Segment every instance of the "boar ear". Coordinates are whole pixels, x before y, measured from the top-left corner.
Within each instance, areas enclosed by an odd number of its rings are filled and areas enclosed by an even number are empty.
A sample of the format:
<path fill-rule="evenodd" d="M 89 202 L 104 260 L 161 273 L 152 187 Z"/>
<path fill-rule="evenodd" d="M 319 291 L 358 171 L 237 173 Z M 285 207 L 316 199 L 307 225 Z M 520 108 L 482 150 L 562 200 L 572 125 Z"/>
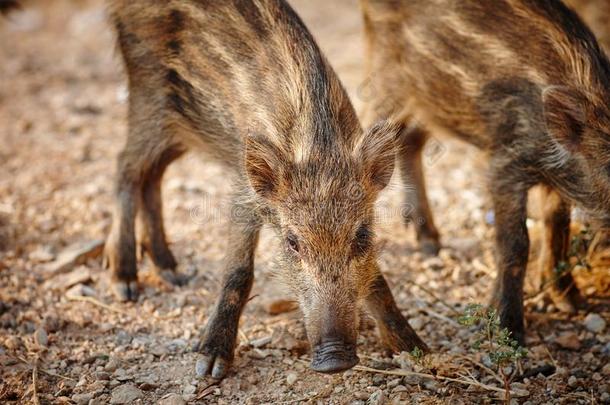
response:
<path fill-rule="evenodd" d="M 279 171 L 281 163 L 281 153 L 278 147 L 265 137 L 259 136 L 248 136 L 245 141 L 245 168 L 250 183 L 253 189 L 262 197 L 271 200 L 277 191 L 279 183 Z"/>
<path fill-rule="evenodd" d="M 387 186 L 392 176 L 395 162 L 396 142 L 399 126 L 388 121 L 382 121 L 372 126 L 365 134 L 361 142 L 357 147 L 356 158 L 360 160 L 363 164 L 366 176 L 370 179 L 373 185 L 380 191 Z"/>
<path fill-rule="evenodd" d="M 545 88 L 542 95 L 544 106 L 544 117 L 549 134 L 568 150 L 572 152 L 578 151 L 586 123 L 586 97 L 582 93 L 575 89 L 561 86 L 553 86 Z"/>

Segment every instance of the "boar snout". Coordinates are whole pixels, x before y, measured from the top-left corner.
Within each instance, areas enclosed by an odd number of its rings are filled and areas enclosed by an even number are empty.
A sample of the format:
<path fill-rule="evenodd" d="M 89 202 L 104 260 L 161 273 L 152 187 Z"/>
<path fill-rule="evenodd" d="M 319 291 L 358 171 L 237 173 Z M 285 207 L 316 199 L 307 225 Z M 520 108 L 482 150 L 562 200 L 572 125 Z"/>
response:
<path fill-rule="evenodd" d="M 332 313 L 329 311 L 321 322 L 321 328 L 319 337 L 312 342 L 313 350 L 313 356 L 311 364 L 311 368 L 315 371 L 323 373 L 336 373 L 344 371 L 353 367 L 360 361 L 356 354 L 356 345 L 357 333 L 355 319 L 348 322 L 337 313 Z"/>
<path fill-rule="evenodd" d="M 313 358 L 311 363 L 311 367 L 314 371 L 322 373 L 338 373 L 349 369 L 356 365 L 359 361 L 356 351 L 355 345 L 347 343 L 341 340 L 332 340 L 330 341 L 326 341 L 315 347 L 314 348 Z"/>

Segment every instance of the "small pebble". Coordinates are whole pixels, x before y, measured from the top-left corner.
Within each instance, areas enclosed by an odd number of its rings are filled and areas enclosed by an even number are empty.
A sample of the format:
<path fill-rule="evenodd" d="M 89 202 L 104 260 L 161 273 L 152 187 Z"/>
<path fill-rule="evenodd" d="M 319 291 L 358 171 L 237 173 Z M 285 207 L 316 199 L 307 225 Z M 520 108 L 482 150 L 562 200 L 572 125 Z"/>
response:
<path fill-rule="evenodd" d="M 578 379 L 574 376 L 570 376 L 568 379 L 568 385 L 573 388 L 577 386 L 578 384 Z"/>
<path fill-rule="evenodd" d="M 367 405 L 381 405 L 385 404 L 385 396 L 384 392 L 380 389 L 371 394 L 367 401 Z"/>
<path fill-rule="evenodd" d="M 37 328 L 34 334 L 34 338 L 37 345 L 41 347 L 46 347 L 48 344 L 48 336 L 46 332 L 43 328 Z"/>
<path fill-rule="evenodd" d="M 297 373 L 291 372 L 287 374 L 286 379 L 288 385 L 291 386 L 297 381 L 298 377 Z"/>
<path fill-rule="evenodd" d="M 112 391 L 110 402 L 110 404 L 131 404 L 136 400 L 142 398 L 143 392 L 138 388 L 131 384 L 126 384 L 115 387 Z"/>
<path fill-rule="evenodd" d="M 585 318 L 583 322 L 585 327 L 590 331 L 594 333 L 599 333 L 603 332 L 606 327 L 606 321 L 599 315 L 595 313 L 589 313 Z"/>
<path fill-rule="evenodd" d="M 189 395 L 193 394 L 197 391 L 197 387 L 193 385 L 189 384 L 187 384 L 183 387 L 183 391 L 182 391 L 184 395 Z"/>

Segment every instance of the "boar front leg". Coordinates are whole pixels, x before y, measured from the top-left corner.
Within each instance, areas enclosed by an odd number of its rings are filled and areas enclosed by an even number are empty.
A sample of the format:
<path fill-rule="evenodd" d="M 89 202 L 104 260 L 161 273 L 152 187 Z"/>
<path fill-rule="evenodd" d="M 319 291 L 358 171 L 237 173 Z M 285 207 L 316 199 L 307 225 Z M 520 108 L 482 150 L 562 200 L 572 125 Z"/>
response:
<path fill-rule="evenodd" d="M 422 151 L 427 138 L 427 133 L 422 129 L 418 127 L 407 127 L 406 124 L 400 134 L 399 141 L 400 147 L 398 155 L 399 164 L 406 191 L 407 202 L 409 210 L 408 214 L 405 220 L 413 224 L 415 228 L 419 244 L 423 253 L 430 255 L 437 255 L 440 249 L 439 234 L 434 223 L 433 216 L 429 206 L 424 177 L 422 161 Z"/>
<path fill-rule="evenodd" d="M 491 192 L 495 213 L 496 255 L 498 274 L 496 279 L 492 301 L 493 306 L 497 309 L 501 327 L 508 329 L 519 344 L 524 345 L 525 337 L 523 307 L 523 283 L 529 255 L 529 237 L 526 225 L 527 213 L 527 193 L 529 186 L 514 176 L 520 169 L 510 166 L 502 169 L 492 169 L 491 186 Z"/>
<path fill-rule="evenodd" d="M 379 270 L 366 301 L 368 309 L 376 320 L 382 342 L 390 351 L 397 353 L 404 351 L 411 351 L 416 348 L 418 348 L 425 352 L 429 351 L 428 347 L 419 337 L 409 324 L 407 320 L 401 313 L 395 302 L 389 286 Z"/>
<path fill-rule="evenodd" d="M 548 187 L 544 187 L 543 208 L 544 230 L 540 262 L 543 281 L 543 287 L 550 282 L 550 298 L 559 310 L 572 313 L 576 311 L 584 302 L 570 272 L 561 273 L 562 267 L 566 265 L 569 259 L 568 254 L 570 243 L 570 205 L 562 199 L 558 193 Z"/>
<path fill-rule="evenodd" d="M 234 215 L 230 230 L 228 252 L 226 264 L 226 273 L 221 293 L 215 308 L 207 323 L 203 333 L 201 351 L 203 355 L 203 374 L 209 374 L 214 378 L 219 379 L 225 376 L 233 360 L 240 316 L 249 296 L 254 277 L 253 270 L 253 257 L 259 234 L 260 224 L 251 207 L 234 204 L 232 213 L 240 213 L 239 218 Z"/>

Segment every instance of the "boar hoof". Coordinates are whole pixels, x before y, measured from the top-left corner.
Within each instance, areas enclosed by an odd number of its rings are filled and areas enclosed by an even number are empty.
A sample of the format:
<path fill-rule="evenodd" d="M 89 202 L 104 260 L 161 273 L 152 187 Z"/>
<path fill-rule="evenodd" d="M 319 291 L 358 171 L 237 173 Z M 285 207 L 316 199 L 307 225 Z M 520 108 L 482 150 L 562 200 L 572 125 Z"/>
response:
<path fill-rule="evenodd" d="M 137 301 L 138 297 L 138 287 L 136 281 L 129 281 L 131 282 L 123 281 L 113 281 L 111 287 L 113 292 L 117 300 L 121 302 L 133 301 Z"/>
<path fill-rule="evenodd" d="M 313 358 L 311 363 L 311 367 L 314 371 L 322 373 L 338 373 L 349 369 L 356 365 L 359 361 L 353 346 L 347 346 L 340 342 L 327 342 L 315 348 Z"/>
<path fill-rule="evenodd" d="M 550 298 L 553 303 L 558 310 L 565 313 L 570 313 L 574 314 L 580 309 L 584 309 L 586 306 L 586 300 L 580 293 L 576 287 L 572 284 L 567 292 L 562 291 L 558 291 L 555 289 L 550 289 Z"/>
<path fill-rule="evenodd" d="M 441 248 L 439 241 L 432 239 L 422 239 L 419 243 L 421 252 L 425 255 L 428 256 L 437 256 Z"/>
<path fill-rule="evenodd" d="M 221 379 L 225 376 L 229 369 L 231 364 L 231 361 L 216 355 L 205 355 L 197 361 L 196 368 L 196 374 L 199 378 L 209 374 L 212 378 L 217 379 Z"/>
<path fill-rule="evenodd" d="M 188 276 L 181 274 L 169 269 L 164 269 L 166 270 L 161 270 L 157 272 L 157 273 L 162 280 L 174 286 L 183 286 L 187 284 L 189 280 Z"/>

